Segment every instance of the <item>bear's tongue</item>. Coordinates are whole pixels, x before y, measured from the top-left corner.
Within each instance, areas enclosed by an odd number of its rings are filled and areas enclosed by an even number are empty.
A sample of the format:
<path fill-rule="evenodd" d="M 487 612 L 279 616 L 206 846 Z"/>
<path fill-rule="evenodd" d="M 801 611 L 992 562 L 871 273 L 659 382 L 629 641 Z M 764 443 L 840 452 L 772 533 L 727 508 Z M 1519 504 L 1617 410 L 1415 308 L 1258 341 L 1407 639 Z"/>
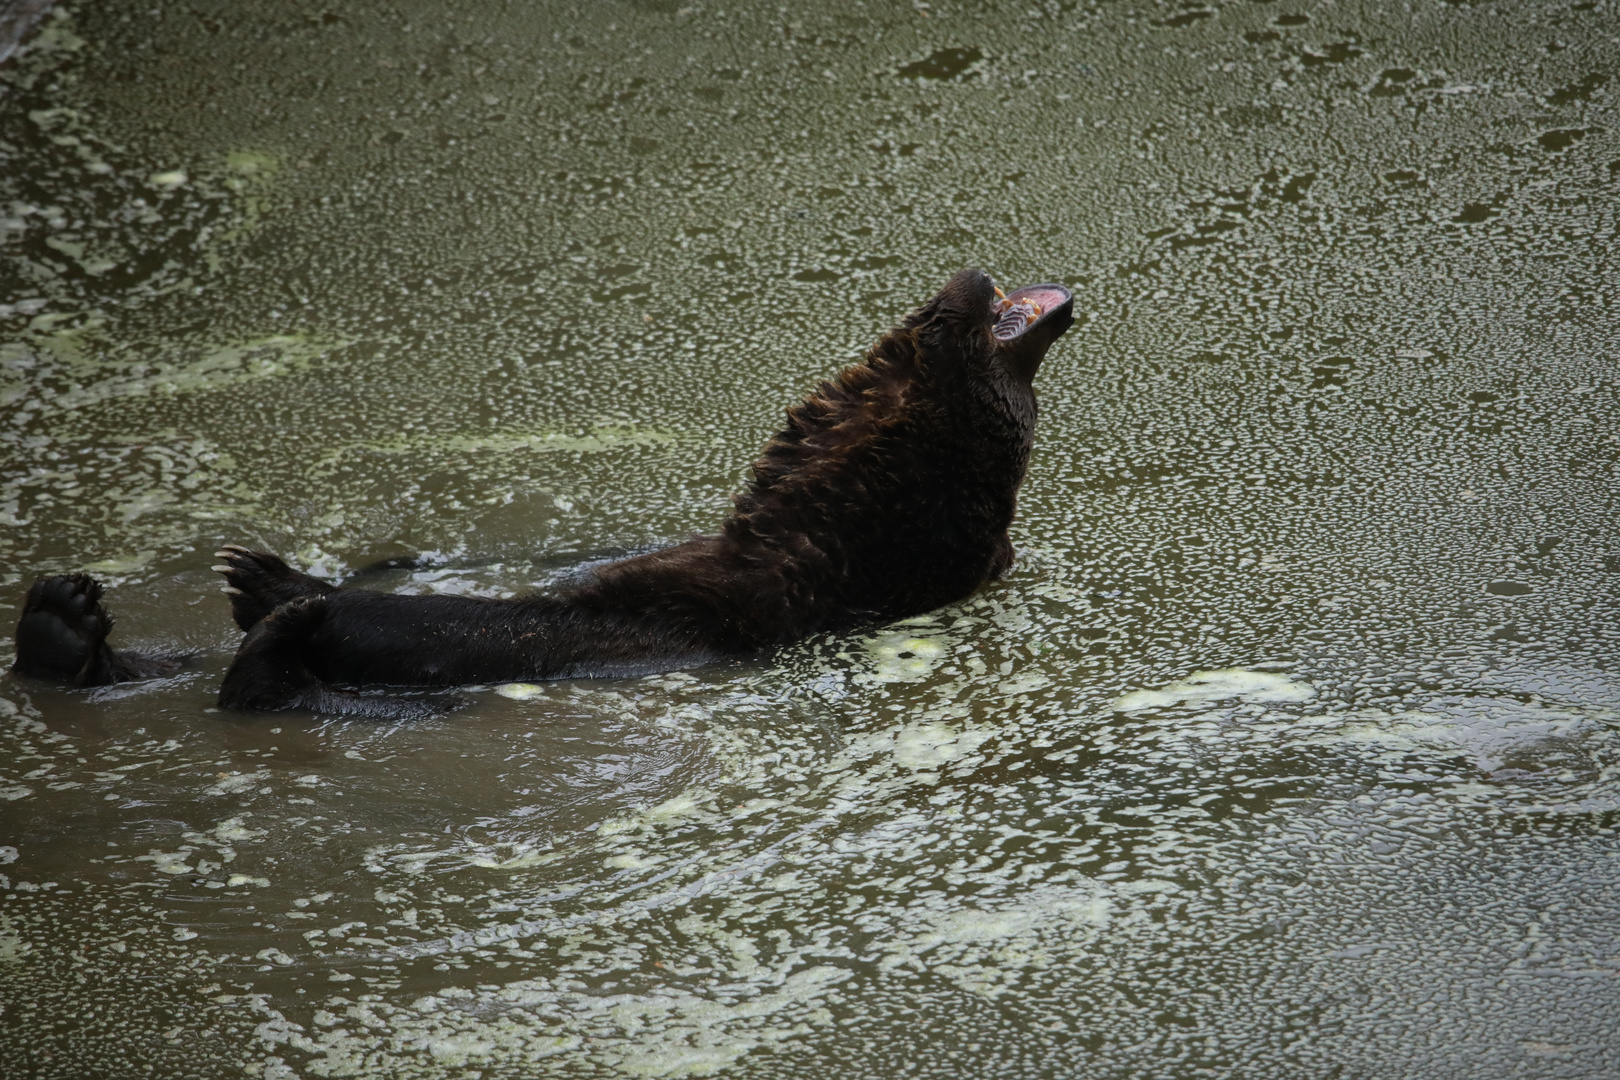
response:
<path fill-rule="evenodd" d="M 998 299 L 993 309 L 997 319 L 991 331 L 998 340 L 1009 340 L 1024 332 L 1046 312 L 1066 301 L 1068 297 L 1064 291 L 1053 287 L 1029 286 L 1006 296 L 997 288 Z"/>

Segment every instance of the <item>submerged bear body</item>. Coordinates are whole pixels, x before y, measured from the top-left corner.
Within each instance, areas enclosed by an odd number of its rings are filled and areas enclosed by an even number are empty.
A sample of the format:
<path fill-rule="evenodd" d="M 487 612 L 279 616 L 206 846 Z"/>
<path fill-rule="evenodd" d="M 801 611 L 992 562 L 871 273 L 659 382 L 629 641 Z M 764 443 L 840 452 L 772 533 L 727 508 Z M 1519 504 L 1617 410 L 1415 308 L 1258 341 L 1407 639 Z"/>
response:
<path fill-rule="evenodd" d="M 1005 570 L 1013 557 L 1007 532 L 1032 445 L 1036 414 L 1032 380 L 1046 350 L 1072 323 L 1072 299 L 1060 285 L 1033 286 L 1003 297 L 982 271 L 962 271 L 935 298 L 875 344 L 866 357 L 789 410 L 787 427 L 766 446 L 718 534 L 595 568 L 588 580 L 563 592 L 505 600 L 444 596 L 402 596 L 330 585 L 293 570 L 276 557 L 231 546 L 220 553 L 234 617 L 247 634 L 221 689 L 222 706 L 396 716 L 432 706 L 404 698 L 344 693 L 331 684 L 455 685 L 481 682 L 638 674 L 752 653 L 818 632 L 915 615 L 964 597 Z M 27 607 L 19 634 L 19 671 L 59 676 L 75 667 L 49 611 Z M 25 643 L 23 625 L 51 631 Z M 50 666 L 37 661 L 55 649 Z"/>

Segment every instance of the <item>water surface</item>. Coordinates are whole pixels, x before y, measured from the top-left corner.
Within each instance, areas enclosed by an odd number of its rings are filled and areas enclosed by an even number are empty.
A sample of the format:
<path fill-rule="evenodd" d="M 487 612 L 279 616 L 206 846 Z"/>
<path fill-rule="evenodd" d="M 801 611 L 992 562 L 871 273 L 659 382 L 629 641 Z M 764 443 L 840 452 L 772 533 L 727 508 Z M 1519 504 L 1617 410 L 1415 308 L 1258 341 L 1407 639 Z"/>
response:
<path fill-rule="evenodd" d="M 1620 1074 L 1620 708 L 1615 396 L 1620 50 L 1611 4 L 1565 2 L 868 4 L 192 3 L 66 3 L 0 77 L 0 582 L 16 598 L 36 574 L 86 569 L 110 583 L 120 641 L 198 653 L 176 678 L 85 693 L 0 681 L 0 1073 L 8 1077 L 1378 1077 L 1593 1077 Z M 433 551 L 440 568 L 383 577 L 385 588 L 500 595 L 553 581 L 581 563 L 713 530 L 780 412 L 963 266 L 1074 288 L 1079 319 L 1039 376 L 1042 416 L 1007 579 L 930 616 L 683 674 L 480 692 L 461 715 L 405 726 L 214 712 L 212 699 L 237 638 L 207 565 L 222 541 L 264 546 L 334 579 L 382 556 Z"/>

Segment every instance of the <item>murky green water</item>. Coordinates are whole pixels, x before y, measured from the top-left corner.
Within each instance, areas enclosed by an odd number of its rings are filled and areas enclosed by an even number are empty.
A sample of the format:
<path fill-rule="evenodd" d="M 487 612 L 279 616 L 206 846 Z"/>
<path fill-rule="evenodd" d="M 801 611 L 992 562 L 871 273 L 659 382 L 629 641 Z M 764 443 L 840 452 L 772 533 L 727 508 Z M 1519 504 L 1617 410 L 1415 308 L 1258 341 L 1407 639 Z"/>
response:
<path fill-rule="evenodd" d="M 1620 1074 L 1620 699 L 1615 397 L 1620 29 L 1611 3 L 831 4 L 231 4 L 70 4 L 0 79 L 0 575 L 14 598 L 35 574 L 86 567 L 112 583 L 119 641 L 200 651 L 181 677 L 85 694 L 0 682 L 0 1073 L 7 1077 L 470 1076 L 1590 1078 Z M 583 561 L 711 530 L 781 410 L 964 264 L 1074 287 L 1081 319 L 1040 375 L 1043 414 L 1008 580 L 930 618 L 685 674 L 483 693 L 465 714 L 403 727 L 214 713 L 211 700 L 237 637 L 207 565 L 221 540 L 267 546 L 329 575 L 399 551 L 443 551 L 449 569 L 390 578 L 388 588 L 499 593 L 544 583 Z"/>

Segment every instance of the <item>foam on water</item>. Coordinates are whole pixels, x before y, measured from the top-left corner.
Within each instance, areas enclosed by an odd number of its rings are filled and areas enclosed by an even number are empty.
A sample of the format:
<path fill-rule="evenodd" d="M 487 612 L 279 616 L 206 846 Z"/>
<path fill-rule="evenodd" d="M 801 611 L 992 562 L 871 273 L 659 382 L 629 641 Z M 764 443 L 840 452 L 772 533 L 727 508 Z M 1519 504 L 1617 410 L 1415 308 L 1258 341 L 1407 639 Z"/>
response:
<path fill-rule="evenodd" d="M 1304 702 L 1316 696 L 1314 688 L 1276 673 L 1237 668 L 1215 671 L 1199 671 L 1159 689 L 1135 691 L 1121 696 L 1113 704 L 1114 710 L 1125 712 L 1176 705 L 1195 705 L 1231 699 L 1257 703 Z"/>

